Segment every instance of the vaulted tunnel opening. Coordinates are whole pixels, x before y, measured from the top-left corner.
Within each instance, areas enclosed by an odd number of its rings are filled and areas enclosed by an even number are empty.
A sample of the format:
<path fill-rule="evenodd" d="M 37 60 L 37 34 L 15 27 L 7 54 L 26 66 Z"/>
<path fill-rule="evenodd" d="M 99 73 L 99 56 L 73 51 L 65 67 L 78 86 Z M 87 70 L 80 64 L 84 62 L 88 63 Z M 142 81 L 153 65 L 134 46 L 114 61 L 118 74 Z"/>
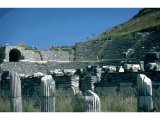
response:
<path fill-rule="evenodd" d="M 21 58 L 21 52 L 17 49 L 12 49 L 9 53 L 9 62 L 19 62 L 19 61 Z"/>

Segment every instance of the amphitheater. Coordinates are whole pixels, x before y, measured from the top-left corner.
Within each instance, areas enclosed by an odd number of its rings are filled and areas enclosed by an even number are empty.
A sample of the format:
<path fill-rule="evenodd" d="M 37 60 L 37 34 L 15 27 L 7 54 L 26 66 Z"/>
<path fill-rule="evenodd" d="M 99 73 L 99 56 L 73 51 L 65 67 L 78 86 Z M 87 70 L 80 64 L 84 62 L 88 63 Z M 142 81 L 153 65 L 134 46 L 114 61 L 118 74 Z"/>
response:
<path fill-rule="evenodd" d="M 43 111 L 55 111 L 55 105 L 52 110 L 48 110 L 49 102 L 54 103 L 55 99 L 54 90 L 50 89 L 51 88 L 58 90 L 61 89 L 67 92 L 71 96 L 75 96 L 82 93 L 84 95 L 87 90 L 88 96 L 93 95 L 95 98 L 92 102 L 86 97 L 88 101 L 89 101 L 95 105 L 95 99 L 99 102 L 100 101 L 96 94 L 102 96 L 108 96 L 114 93 L 121 93 L 128 97 L 136 96 L 138 102 L 142 102 L 142 104 L 137 104 L 138 110 L 145 106 L 148 110 L 149 105 L 151 105 L 149 111 L 153 110 L 153 101 L 159 100 L 160 94 L 159 90 L 160 88 L 160 41 L 160 25 L 158 24 L 155 26 L 151 26 L 148 28 L 138 29 L 129 33 L 125 35 L 122 34 L 118 37 L 108 36 L 104 33 L 97 38 L 83 42 L 79 42 L 72 46 L 59 46 L 51 50 L 45 50 L 27 49 L 26 47 L 18 46 L 14 46 L 10 45 L 0 46 L 0 96 L 9 96 L 12 100 L 10 94 L 15 93 L 11 90 L 18 92 L 19 96 L 12 96 L 14 100 L 13 106 L 17 99 L 27 98 L 34 97 L 42 98 L 42 104 L 44 101 Z M 50 82 L 51 78 L 53 83 L 53 84 L 47 84 L 43 81 L 46 81 Z M 120 26 L 116 28 L 123 28 L 127 23 L 119 25 Z M 53 92 L 52 97 L 54 98 L 50 98 L 48 91 Z M 129 20 L 132 22 L 139 17 Z M 14 85 L 14 79 L 18 83 Z M 147 104 L 148 100 L 152 103 Z M 98 112 L 99 110 L 100 106 L 98 105 Z M 93 110 L 85 110 L 89 111 L 93 112 Z M 140 12 L 140 17 L 143 16 Z M 160 19 L 157 17 L 157 21 Z M 11 83 L 13 79 L 13 85 Z M 152 96 L 154 99 L 152 102 Z M 21 109 L 16 111 L 22 111 Z M 43 89 L 46 87 L 48 89 Z M 144 79 L 140 78 L 144 77 Z"/>
<path fill-rule="evenodd" d="M 137 95 L 136 89 L 137 87 L 137 76 L 141 74 L 145 75 L 152 81 L 153 93 L 153 97 L 155 98 L 160 96 L 159 92 L 160 80 L 160 71 L 159 58 L 159 51 L 157 52 L 152 51 L 147 53 L 149 58 L 144 57 L 143 61 L 136 58 L 139 54 L 145 55 L 146 50 L 139 53 L 139 50 L 143 47 L 139 43 L 144 39 L 146 39 L 150 37 L 154 39 L 160 38 L 153 34 L 147 35 L 143 38 L 144 34 L 136 33 L 131 37 L 120 39 L 118 41 L 114 40 L 101 40 L 103 41 L 95 40 L 89 41 L 76 43 L 75 46 L 65 47 L 60 47 L 60 49 L 46 50 L 29 50 L 24 47 L 7 45 L 0 47 L 0 62 L 1 60 L 0 68 L 3 72 L 1 75 L 0 85 L 1 87 L 1 95 L 9 96 L 10 94 L 11 81 L 10 72 L 13 71 L 17 73 L 20 78 L 21 93 L 23 98 L 41 97 L 42 81 L 45 76 L 51 75 L 55 82 L 55 86 L 56 90 L 62 90 L 67 92 L 70 96 L 74 96 L 80 93 L 84 94 L 88 89 L 102 96 L 107 96 L 115 92 L 121 92 L 126 96 L 130 96 Z M 135 47 L 133 46 L 137 46 L 140 48 L 135 48 L 134 55 L 133 57 L 129 58 L 124 53 Z M 124 68 L 124 72 L 119 72 L 120 66 Z M 148 47 L 148 49 L 152 48 L 154 45 L 152 47 Z"/>

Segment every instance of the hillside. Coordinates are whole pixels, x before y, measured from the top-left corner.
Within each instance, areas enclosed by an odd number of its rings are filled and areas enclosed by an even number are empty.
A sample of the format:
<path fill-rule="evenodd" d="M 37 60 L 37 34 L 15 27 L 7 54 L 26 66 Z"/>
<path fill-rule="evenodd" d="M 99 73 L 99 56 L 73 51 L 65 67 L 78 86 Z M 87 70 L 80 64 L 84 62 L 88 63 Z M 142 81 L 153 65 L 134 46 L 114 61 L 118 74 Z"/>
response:
<path fill-rule="evenodd" d="M 116 60 L 120 61 L 126 59 L 125 54 L 129 49 L 133 49 L 135 54 L 134 54 L 133 58 L 140 59 L 144 60 L 143 59 L 145 52 L 150 50 L 155 47 L 157 51 L 160 51 L 160 22 L 160 9 L 151 9 L 147 8 L 145 9 L 141 9 L 138 14 L 134 16 L 128 21 L 112 28 L 109 30 L 103 33 L 99 36 L 93 40 L 90 40 L 86 42 L 77 43 L 75 47 L 75 55 L 76 61 L 112 61 L 112 62 Z"/>
<path fill-rule="evenodd" d="M 96 38 L 89 40 L 85 42 L 79 42 L 75 44 L 76 45 L 71 47 L 73 48 L 69 50 L 69 53 L 72 53 L 73 56 L 71 60 L 78 62 L 92 62 L 90 63 L 101 61 L 109 61 L 113 62 L 114 61 L 118 61 L 118 62 L 125 59 L 125 53 L 130 49 L 134 50 L 134 56 L 131 58 L 142 59 L 146 51 L 151 51 L 149 50 L 153 49 L 159 52 L 160 52 L 160 8 L 147 8 L 145 9 L 141 9 L 137 15 L 133 16 L 130 20 L 126 22 L 116 26 L 107 31 L 106 31 Z M 2 62 L 4 57 L 3 48 L 1 48 L 0 51 L 0 62 Z M 56 48 L 52 48 L 57 51 L 58 49 Z M 66 58 L 68 57 L 63 57 Z"/>
<path fill-rule="evenodd" d="M 151 8 L 153 9 L 145 8 L 147 9 L 143 9 L 139 11 L 140 12 L 128 21 L 112 28 L 109 30 L 103 33 L 102 35 L 107 36 L 112 36 L 112 37 L 116 36 L 123 35 L 131 33 L 145 29 L 151 28 L 156 26 L 160 25 L 160 9 Z"/>
<path fill-rule="evenodd" d="M 139 11 L 140 12 L 128 21 L 124 23 L 114 27 L 107 31 L 103 33 L 99 36 L 99 40 L 104 41 L 103 47 L 102 48 L 99 52 L 98 57 L 103 59 L 104 60 L 120 59 L 124 59 L 124 53 L 127 52 L 128 49 L 133 49 L 135 53 L 134 58 L 139 59 L 143 59 L 143 56 L 145 52 L 150 50 L 154 48 L 156 51 L 160 51 L 160 9 L 151 9 L 147 8 Z"/>

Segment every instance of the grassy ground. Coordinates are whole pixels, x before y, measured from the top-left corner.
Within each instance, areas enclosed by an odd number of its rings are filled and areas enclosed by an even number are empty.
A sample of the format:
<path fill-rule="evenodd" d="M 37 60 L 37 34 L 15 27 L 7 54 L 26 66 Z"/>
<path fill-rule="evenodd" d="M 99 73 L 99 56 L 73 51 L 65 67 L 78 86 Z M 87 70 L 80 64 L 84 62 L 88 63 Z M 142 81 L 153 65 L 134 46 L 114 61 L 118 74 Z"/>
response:
<path fill-rule="evenodd" d="M 114 93 L 112 94 L 111 94 L 107 96 L 100 96 L 101 102 L 101 111 L 104 112 L 136 112 L 137 110 L 137 100 L 135 96 L 129 96 L 127 97 L 120 93 L 121 94 Z"/>
<path fill-rule="evenodd" d="M 105 96 L 99 96 L 101 101 L 101 112 L 137 112 L 137 100 L 136 96 L 124 96 L 124 94 L 120 93 L 119 94 L 115 93 L 112 93 L 112 94 Z M 81 95 L 74 96 L 74 97 L 68 94 L 61 91 L 57 93 L 56 100 L 56 112 L 83 112 L 85 111 L 84 106 L 84 97 Z M 23 108 L 23 112 L 41 112 L 41 104 L 40 97 L 36 97 L 32 98 L 23 98 L 22 103 Z M 10 112 L 10 103 L 9 98 L 5 97 L 1 97 L 0 100 L 0 112 Z M 154 102 L 154 106 L 156 106 L 157 111 L 160 111 L 160 97 L 155 97 L 157 98 L 153 98 Z"/>
<path fill-rule="evenodd" d="M 137 108 L 136 107 L 136 97 L 125 97 L 120 94 L 118 94 L 114 93 L 114 94 L 107 96 L 100 96 L 101 102 L 101 111 L 104 112 L 135 112 Z M 84 99 L 82 95 L 80 95 L 80 94 L 74 97 L 61 91 L 57 93 L 56 100 L 56 112 L 84 112 Z M 37 97 L 32 98 L 23 98 L 22 102 L 23 106 L 23 112 L 40 112 L 41 107 L 40 109 L 41 102 L 39 97 Z M 1 97 L 0 100 L 0 112 L 10 112 L 10 103 L 9 98 L 5 97 Z"/>

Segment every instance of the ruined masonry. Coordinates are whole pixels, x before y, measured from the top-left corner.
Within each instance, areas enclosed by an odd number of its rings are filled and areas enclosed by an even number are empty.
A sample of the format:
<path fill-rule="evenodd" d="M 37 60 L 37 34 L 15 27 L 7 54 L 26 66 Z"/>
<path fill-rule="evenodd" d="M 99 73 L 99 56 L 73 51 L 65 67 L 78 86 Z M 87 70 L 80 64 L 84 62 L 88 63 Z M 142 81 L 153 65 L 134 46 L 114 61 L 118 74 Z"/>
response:
<path fill-rule="evenodd" d="M 80 53 L 80 48 L 81 44 L 78 44 L 76 50 L 73 46 L 65 47 L 61 47 L 61 49 L 45 50 L 28 50 L 24 48 L 26 47 L 14 46 L 9 46 L 11 45 L 4 46 L 0 46 L 0 67 L 3 71 L 7 70 L 11 70 L 15 71 L 20 74 L 25 74 L 30 75 L 37 72 L 41 72 L 47 74 L 55 69 L 68 69 L 85 68 L 89 65 L 95 62 L 96 62 L 94 58 L 96 58 L 96 56 L 94 56 L 93 61 L 88 60 L 86 59 L 80 60 L 81 56 L 77 53 Z"/>

